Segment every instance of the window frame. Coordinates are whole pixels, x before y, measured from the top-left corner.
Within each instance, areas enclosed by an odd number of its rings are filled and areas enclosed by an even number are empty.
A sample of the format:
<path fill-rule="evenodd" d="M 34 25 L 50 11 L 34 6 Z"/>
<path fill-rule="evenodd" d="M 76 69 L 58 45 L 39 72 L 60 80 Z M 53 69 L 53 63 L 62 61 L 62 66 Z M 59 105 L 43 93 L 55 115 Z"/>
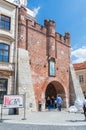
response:
<path fill-rule="evenodd" d="M 55 63 L 55 59 L 53 58 L 51 58 L 48 63 L 48 75 L 51 77 L 55 77 L 56 75 L 56 70 Z"/>
<path fill-rule="evenodd" d="M 4 95 L 7 95 L 7 89 L 8 83 L 8 79 L 4 78 L 0 78 L 0 104 L 3 104 L 3 101 Z"/>
<path fill-rule="evenodd" d="M 10 50 L 10 45 L 9 45 L 5 43 L 0 42 L 0 44 L 1 46 L 2 45 L 2 49 L 1 47 L 0 45 L 0 61 L 1 62 L 9 62 L 9 58 Z M 9 48 L 7 49 L 3 48 L 5 47 Z M 7 52 L 7 56 L 5 55 Z M 2 54 L 1 55 L 1 53 L 2 53 Z"/>
<path fill-rule="evenodd" d="M 0 28 L 5 30 L 10 31 L 11 27 L 11 17 L 1 14 L 0 17 Z"/>
<path fill-rule="evenodd" d="M 84 76 L 83 75 L 79 75 L 79 82 L 82 83 L 84 82 Z"/>

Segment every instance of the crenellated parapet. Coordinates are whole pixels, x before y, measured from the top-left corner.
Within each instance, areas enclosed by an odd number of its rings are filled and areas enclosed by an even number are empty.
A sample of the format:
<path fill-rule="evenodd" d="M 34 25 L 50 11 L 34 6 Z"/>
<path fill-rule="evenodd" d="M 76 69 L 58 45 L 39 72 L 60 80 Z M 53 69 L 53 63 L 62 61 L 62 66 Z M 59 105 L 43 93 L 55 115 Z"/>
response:
<path fill-rule="evenodd" d="M 56 32 L 55 35 L 55 40 L 64 44 L 70 46 L 70 33 L 67 32 L 67 34 L 66 32 L 64 36 Z"/>
<path fill-rule="evenodd" d="M 41 33 L 46 34 L 46 30 L 47 31 L 45 26 L 40 25 L 40 24 L 35 21 L 31 20 L 28 20 L 28 25 L 27 26 L 32 29 Z"/>
<path fill-rule="evenodd" d="M 55 38 L 56 40 L 61 42 L 64 43 L 65 41 L 65 37 L 60 34 L 56 32 L 55 34 Z"/>
<path fill-rule="evenodd" d="M 70 45 L 70 34 L 71 33 L 67 32 L 65 33 L 65 37 L 67 45 Z"/>
<path fill-rule="evenodd" d="M 52 26 L 53 27 L 55 28 L 55 22 L 54 21 L 50 19 L 51 20 L 45 19 L 44 21 L 44 25 L 48 27 Z"/>
<path fill-rule="evenodd" d="M 28 19 L 28 27 L 29 27 L 44 34 L 48 34 L 46 35 L 51 36 L 55 38 L 55 22 L 52 20 L 46 20 L 48 19 L 44 20 L 44 25 L 43 26 L 36 22 L 37 21 L 31 20 Z"/>
<path fill-rule="evenodd" d="M 52 20 L 45 19 L 44 22 L 44 26 L 46 27 L 47 31 L 47 36 L 52 37 L 56 38 L 55 37 L 55 22 Z"/>
<path fill-rule="evenodd" d="M 53 38 L 53 40 L 60 42 L 68 46 L 70 46 L 70 33 L 66 32 L 64 36 L 60 34 L 55 31 L 56 27 L 56 25 L 54 21 L 50 19 L 49 21 L 49 19 L 45 19 L 44 21 L 44 25 L 43 26 L 36 22 L 36 20 L 27 18 L 26 16 L 27 12 L 25 8 L 23 7 L 21 7 L 19 13 L 19 23 L 26 26 L 31 29 L 45 35 L 49 38 Z"/>

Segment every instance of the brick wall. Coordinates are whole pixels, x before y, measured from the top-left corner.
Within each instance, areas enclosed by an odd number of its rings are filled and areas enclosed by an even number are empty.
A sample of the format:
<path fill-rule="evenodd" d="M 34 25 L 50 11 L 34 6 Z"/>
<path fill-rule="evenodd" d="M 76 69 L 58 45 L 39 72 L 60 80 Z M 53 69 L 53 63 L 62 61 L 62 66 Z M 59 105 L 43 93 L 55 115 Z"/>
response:
<path fill-rule="evenodd" d="M 22 20 L 20 18 L 19 21 L 19 28 L 20 28 L 24 29 L 23 34 L 25 36 L 21 43 L 19 40 L 19 47 L 22 48 L 27 49 L 29 53 L 29 57 L 30 57 L 29 61 L 31 68 L 32 76 L 34 87 L 35 92 L 36 102 L 41 99 L 43 102 L 44 104 L 45 100 L 45 94 L 47 87 L 50 83 L 54 84 L 58 94 L 58 85 L 61 90 L 64 89 L 64 98 L 66 106 L 70 105 L 69 104 L 69 72 L 70 54 L 70 35 L 69 33 L 65 33 L 65 35 L 63 36 L 55 31 L 55 22 L 51 20 L 46 20 L 44 21 L 44 25 L 42 26 L 34 21 L 30 19 L 31 20 L 27 19 L 24 24 L 23 22 L 21 25 Z M 50 77 L 48 74 L 49 67 L 48 64 L 50 59 L 52 59 L 53 58 L 55 62 L 55 68 L 56 76 L 54 77 Z M 20 29 L 19 31 L 20 35 L 22 33 Z M 26 31 L 25 29 L 26 26 Z M 23 15 L 22 13 L 21 15 Z M 24 14 L 25 16 L 25 13 Z"/>

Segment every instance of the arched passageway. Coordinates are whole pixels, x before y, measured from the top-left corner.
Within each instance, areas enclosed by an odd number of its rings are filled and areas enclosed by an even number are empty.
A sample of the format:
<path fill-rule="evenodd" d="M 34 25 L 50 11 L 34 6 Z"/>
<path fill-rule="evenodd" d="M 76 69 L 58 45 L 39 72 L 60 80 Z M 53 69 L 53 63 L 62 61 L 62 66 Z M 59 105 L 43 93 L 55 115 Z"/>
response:
<path fill-rule="evenodd" d="M 50 98 L 50 100 L 53 96 L 56 100 L 57 95 L 60 95 L 61 96 L 63 101 L 63 105 L 61 106 L 66 107 L 66 98 L 65 91 L 63 87 L 59 82 L 55 81 L 52 82 L 47 85 L 47 87 L 45 93 L 45 99 L 46 101 L 49 96 Z M 46 104 L 45 105 L 46 107 Z"/>
<path fill-rule="evenodd" d="M 48 97 L 52 98 L 51 97 L 53 96 L 56 97 L 57 95 L 56 89 L 54 85 L 51 83 L 47 86 L 47 88 L 45 94 L 46 99 Z"/>

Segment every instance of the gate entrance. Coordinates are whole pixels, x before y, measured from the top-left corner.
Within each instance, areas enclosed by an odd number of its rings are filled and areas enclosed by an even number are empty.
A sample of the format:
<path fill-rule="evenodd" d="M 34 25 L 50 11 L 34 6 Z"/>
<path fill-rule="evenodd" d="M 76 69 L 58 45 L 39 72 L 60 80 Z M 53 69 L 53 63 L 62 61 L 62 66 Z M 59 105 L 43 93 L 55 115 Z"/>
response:
<path fill-rule="evenodd" d="M 47 88 L 45 94 L 46 99 L 48 97 L 52 98 L 50 97 L 54 96 L 56 99 L 57 93 L 55 87 L 52 83 L 50 83 Z"/>
<path fill-rule="evenodd" d="M 60 95 L 62 97 L 63 103 L 63 107 L 66 107 L 66 99 L 65 92 L 63 87 L 59 82 L 55 81 L 54 81 L 50 83 L 49 83 L 46 89 L 45 94 L 45 100 L 47 101 L 48 96 L 51 100 L 53 96 L 54 99 L 56 99 L 57 95 Z M 45 105 L 46 107 L 46 104 Z"/>

